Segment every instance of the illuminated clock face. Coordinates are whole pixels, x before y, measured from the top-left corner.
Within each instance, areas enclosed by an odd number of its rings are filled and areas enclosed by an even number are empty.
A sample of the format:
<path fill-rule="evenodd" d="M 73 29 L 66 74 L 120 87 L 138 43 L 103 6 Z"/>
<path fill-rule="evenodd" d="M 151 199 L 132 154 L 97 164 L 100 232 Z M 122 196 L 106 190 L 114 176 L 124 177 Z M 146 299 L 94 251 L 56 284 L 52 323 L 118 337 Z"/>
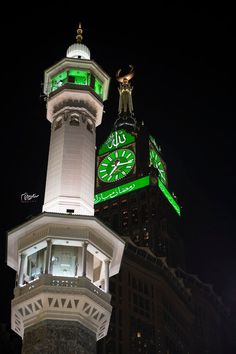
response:
<path fill-rule="evenodd" d="M 117 150 L 112 152 L 103 159 L 99 165 L 98 170 L 98 177 L 104 182 L 115 182 L 123 178 L 128 174 L 129 174 L 134 167 L 135 163 L 135 156 L 134 152 L 128 149 L 119 149 Z"/>
<path fill-rule="evenodd" d="M 150 162 L 153 166 L 154 168 L 158 169 L 159 175 L 159 177 L 163 184 L 167 185 L 167 179 L 165 170 L 164 165 L 157 153 L 154 149 L 150 149 Z"/>

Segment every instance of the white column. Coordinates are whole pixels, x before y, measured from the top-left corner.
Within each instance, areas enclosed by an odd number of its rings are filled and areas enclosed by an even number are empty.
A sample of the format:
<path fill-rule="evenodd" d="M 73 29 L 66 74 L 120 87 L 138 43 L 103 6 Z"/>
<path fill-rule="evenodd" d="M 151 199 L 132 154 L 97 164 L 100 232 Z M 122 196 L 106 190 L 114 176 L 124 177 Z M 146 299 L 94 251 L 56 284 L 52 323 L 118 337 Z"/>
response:
<path fill-rule="evenodd" d="M 21 286 L 23 285 L 24 279 L 24 274 L 26 262 L 26 255 L 24 254 L 20 254 L 20 265 L 19 270 L 18 285 Z"/>
<path fill-rule="evenodd" d="M 48 240 L 47 241 L 47 246 L 46 261 L 45 270 L 45 274 L 50 274 L 51 272 L 51 256 L 52 244 L 52 240 L 50 239 Z"/>
<path fill-rule="evenodd" d="M 82 276 L 85 276 L 86 278 L 86 263 L 87 249 L 88 243 L 86 242 L 83 243 L 82 254 Z"/>
<path fill-rule="evenodd" d="M 78 247 L 77 252 L 76 261 L 76 265 L 75 276 L 78 277 L 80 276 L 81 270 L 81 263 L 82 257 L 81 255 L 82 251 L 81 247 Z"/>
<path fill-rule="evenodd" d="M 109 291 L 109 271 L 110 261 L 111 260 L 107 259 L 104 261 L 105 267 L 105 277 L 104 290 L 107 294 Z"/>

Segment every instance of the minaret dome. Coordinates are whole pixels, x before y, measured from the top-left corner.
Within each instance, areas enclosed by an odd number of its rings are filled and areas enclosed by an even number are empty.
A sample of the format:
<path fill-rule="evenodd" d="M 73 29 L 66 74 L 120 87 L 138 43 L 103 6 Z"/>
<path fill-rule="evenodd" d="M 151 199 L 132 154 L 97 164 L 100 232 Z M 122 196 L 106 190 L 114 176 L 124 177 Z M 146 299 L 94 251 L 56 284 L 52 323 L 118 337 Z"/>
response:
<path fill-rule="evenodd" d="M 83 38 L 82 34 L 83 32 L 81 25 L 81 23 L 80 22 L 79 27 L 77 30 L 77 35 L 76 37 L 77 43 L 72 44 L 67 50 L 66 55 L 66 57 L 70 58 L 74 58 L 85 59 L 90 60 L 90 52 L 89 48 L 85 45 L 81 43 Z"/>

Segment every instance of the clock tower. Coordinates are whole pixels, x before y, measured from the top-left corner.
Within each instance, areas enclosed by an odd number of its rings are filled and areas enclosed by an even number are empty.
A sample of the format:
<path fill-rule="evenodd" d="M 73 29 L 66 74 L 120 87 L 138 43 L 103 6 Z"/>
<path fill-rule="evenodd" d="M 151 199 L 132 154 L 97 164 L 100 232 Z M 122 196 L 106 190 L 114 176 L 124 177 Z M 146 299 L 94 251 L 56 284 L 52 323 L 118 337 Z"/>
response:
<path fill-rule="evenodd" d="M 184 267 L 183 245 L 178 226 L 181 218 L 181 209 L 176 198 L 171 191 L 171 182 L 168 177 L 167 168 L 161 148 L 153 134 L 148 131 L 143 123 L 138 124 L 134 115 L 131 80 L 134 74 L 132 66 L 130 72 L 122 77 L 120 69 L 116 75 L 119 83 L 119 100 L 118 117 L 110 134 L 97 151 L 97 167 L 95 205 L 95 215 L 119 233 L 126 242 L 125 249 L 119 276 L 114 276 L 109 283 L 113 295 L 112 300 L 114 305 L 108 335 L 102 340 L 98 342 L 98 354 L 115 353 L 143 354 L 162 353 L 185 353 L 222 352 L 220 341 L 222 337 L 222 330 L 219 319 L 223 311 L 213 292 L 209 293 L 209 286 L 198 281 L 196 276 L 183 271 Z M 212 335 L 207 332 L 207 328 L 213 328 Z M 202 333 L 207 333 L 207 345 Z M 206 320 L 202 321 L 203 312 Z M 217 345 L 214 339 L 218 338 Z"/>
<path fill-rule="evenodd" d="M 77 34 L 77 42 L 69 47 L 65 58 L 46 70 L 44 76 L 44 90 L 47 100 L 47 118 L 51 124 L 51 133 L 44 204 L 42 213 L 10 231 L 8 235 L 8 263 L 17 273 L 12 310 L 11 327 L 23 340 L 22 354 L 55 354 L 60 353 L 91 354 L 96 352 L 96 342 L 107 334 L 112 307 L 110 303 L 111 297 L 109 290 L 109 277 L 118 273 L 124 249 L 124 241 L 113 231 L 94 216 L 94 176 L 96 127 L 102 122 L 103 101 L 107 99 L 110 78 L 95 61 L 91 60 L 89 50 L 82 42 L 82 29 L 80 25 Z"/>
<path fill-rule="evenodd" d="M 122 75 L 119 69 L 115 77 L 119 83 L 119 98 L 118 117 L 115 122 L 113 129 L 108 137 L 98 150 L 96 184 L 95 206 L 97 215 L 106 223 L 111 226 L 124 237 L 129 237 L 137 246 L 147 247 L 158 256 L 167 257 L 172 265 L 182 264 L 182 243 L 168 223 L 177 225 L 181 210 L 175 196 L 169 190 L 167 167 L 163 158 L 161 149 L 153 135 L 150 134 L 143 123 L 139 124 L 136 120 L 133 107 L 131 81 L 134 75 L 134 69 L 132 65 L 128 74 Z"/>

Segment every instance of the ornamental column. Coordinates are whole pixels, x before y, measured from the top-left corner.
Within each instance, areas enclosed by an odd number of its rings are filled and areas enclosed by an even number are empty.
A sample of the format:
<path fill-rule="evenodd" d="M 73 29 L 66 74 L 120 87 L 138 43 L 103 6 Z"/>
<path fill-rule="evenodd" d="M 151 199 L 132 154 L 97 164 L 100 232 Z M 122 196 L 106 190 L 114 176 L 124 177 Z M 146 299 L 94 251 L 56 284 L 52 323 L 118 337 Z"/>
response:
<path fill-rule="evenodd" d="M 109 293 L 109 272 L 110 260 L 106 259 L 104 262 L 105 268 L 105 275 L 104 290 L 107 293 Z"/>
<path fill-rule="evenodd" d="M 26 266 L 26 254 L 21 253 L 20 256 L 20 267 L 19 271 L 18 282 L 19 286 L 23 286 L 24 280 L 24 274 Z"/>
<path fill-rule="evenodd" d="M 86 242 L 83 243 L 82 254 L 82 276 L 86 277 L 86 261 L 87 251 L 88 243 Z"/>
<path fill-rule="evenodd" d="M 45 273 L 46 274 L 50 274 L 51 270 L 51 256 L 52 244 L 52 240 L 50 239 L 48 240 L 47 241 L 47 245 L 46 256 Z"/>

